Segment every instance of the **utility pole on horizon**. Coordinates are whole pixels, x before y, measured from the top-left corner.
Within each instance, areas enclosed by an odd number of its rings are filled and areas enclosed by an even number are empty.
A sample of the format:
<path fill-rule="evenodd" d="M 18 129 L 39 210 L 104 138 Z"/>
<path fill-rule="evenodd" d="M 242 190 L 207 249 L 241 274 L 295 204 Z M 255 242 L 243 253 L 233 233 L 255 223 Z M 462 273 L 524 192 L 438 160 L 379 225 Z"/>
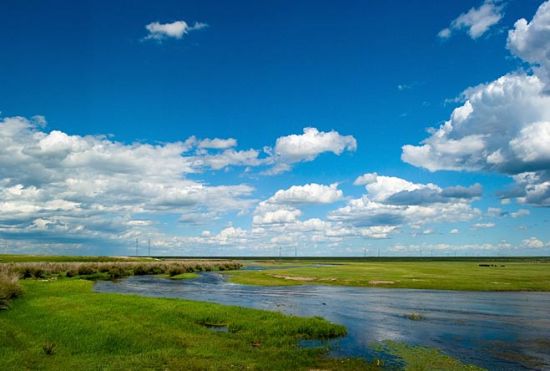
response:
<path fill-rule="evenodd" d="M 135 244 L 136 250 L 136 254 L 135 254 L 137 258 L 138 254 L 138 244 L 139 246 L 138 238 L 136 238 L 136 246 Z"/>

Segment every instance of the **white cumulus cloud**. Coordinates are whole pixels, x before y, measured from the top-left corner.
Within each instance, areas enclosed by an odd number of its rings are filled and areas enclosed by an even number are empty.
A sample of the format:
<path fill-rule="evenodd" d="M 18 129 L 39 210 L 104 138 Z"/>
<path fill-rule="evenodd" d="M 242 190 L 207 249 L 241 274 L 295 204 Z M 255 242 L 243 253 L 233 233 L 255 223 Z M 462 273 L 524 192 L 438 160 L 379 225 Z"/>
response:
<path fill-rule="evenodd" d="M 144 38 L 147 40 L 155 40 L 160 41 L 168 38 L 181 39 L 185 35 L 192 31 L 199 30 L 208 27 L 208 25 L 200 22 L 196 22 L 192 25 L 190 25 L 186 22 L 182 20 L 178 20 L 170 23 L 166 23 L 154 22 L 147 24 L 145 27 L 148 32 L 147 36 Z"/>
<path fill-rule="evenodd" d="M 530 22 L 522 18 L 516 22 L 513 29 L 509 31 L 508 38 L 508 47 L 512 53 L 524 60 L 534 65 L 537 74 L 545 84 L 545 90 L 550 90 L 550 1 L 545 1 L 538 9 L 534 17 Z"/>
<path fill-rule="evenodd" d="M 550 206 L 550 96 L 547 92 L 548 68 L 550 64 L 550 43 L 547 36 L 550 25 L 550 2 L 547 1 L 540 6 L 531 22 L 519 20 L 509 34 L 508 46 L 511 51 L 534 67 L 534 74 L 518 73 L 507 74 L 491 82 L 467 89 L 463 94 L 464 103 L 455 109 L 448 120 L 438 128 L 431 130 L 431 135 L 418 145 L 403 145 L 402 159 L 406 162 L 432 171 L 443 170 L 455 170 L 496 172 L 512 176 L 516 183 L 516 188 L 500 194 L 504 198 L 516 197 L 520 202 L 543 206 Z"/>
<path fill-rule="evenodd" d="M 415 228 L 431 223 L 466 221 L 480 215 L 480 210 L 471 207 L 471 202 L 481 195 L 481 188 L 478 184 L 467 188 L 459 186 L 443 188 L 431 183 L 426 184 L 414 183 L 398 177 L 383 176 L 375 174 L 366 174 L 358 178 L 357 184 L 365 184 L 366 194 L 359 198 L 348 201 L 346 205 L 329 213 L 328 219 L 334 222 L 339 222 L 351 228 L 387 227 L 385 234 L 397 231 L 399 227 L 408 226 Z"/>
<path fill-rule="evenodd" d="M 461 14 L 455 19 L 451 23 L 448 27 L 441 30 L 437 35 L 441 38 L 449 38 L 453 32 L 460 30 L 465 30 L 472 39 L 476 39 L 484 34 L 501 20 L 503 16 L 503 8 L 499 1 L 495 0 L 485 0 L 481 6 L 477 8 L 472 8 L 466 12 Z"/>
<path fill-rule="evenodd" d="M 337 155 L 341 155 L 345 151 L 355 151 L 357 147 L 357 143 L 354 137 L 350 135 L 343 136 L 336 131 L 324 132 L 312 127 L 308 127 L 303 129 L 303 134 L 294 134 L 278 138 L 273 149 L 273 158 L 274 166 L 271 171 L 273 173 L 278 173 L 289 170 L 294 163 L 311 161 L 321 154 L 327 152 L 331 152 Z"/>
<path fill-rule="evenodd" d="M 153 225 L 146 219 L 134 217 L 141 215 L 152 217 L 165 214 L 206 213 L 217 215 L 233 211 L 239 212 L 250 208 L 252 201 L 248 198 L 254 189 L 246 184 L 212 186 L 186 178 L 188 174 L 196 172 L 197 154 L 188 154 L 192 146 L 189 141 L 177 142 L 156 145 L 139 143 L 126 144 L 114 141 L 102 136 L 86 136 L 70 135 L 60 131 L 43 131 L 43 122 L 36 122 L 20 117 L 12 117 L 0 120 L 0 232 L 10 238 L 30 238 L 40 232 L 40 239 L 52 238 L 77 240 L 88 239 L 123 239 L 139 230 Z"/>
<path fill-rule="evenodd" d="M 283 204 L 304 204 L 313 203 L 326 204 L 335 202 L 342 198 L 343 192 L 337 188 L 337 184 L 325 185 L 312 183 L 300 186 L 292 186 L 287 189 L 278 191 L 267 201 L 269 202 Z"/>
<path fill-rule="evenodd" d="M 538 248 L 542 248 L 545 246 L 544 242 L 535 237 L 531 237 L 527 239 L 524 239 L 522 242 L 522 246 L 525 247 L 529 248 L 533 248 L 537 249 Z"/>

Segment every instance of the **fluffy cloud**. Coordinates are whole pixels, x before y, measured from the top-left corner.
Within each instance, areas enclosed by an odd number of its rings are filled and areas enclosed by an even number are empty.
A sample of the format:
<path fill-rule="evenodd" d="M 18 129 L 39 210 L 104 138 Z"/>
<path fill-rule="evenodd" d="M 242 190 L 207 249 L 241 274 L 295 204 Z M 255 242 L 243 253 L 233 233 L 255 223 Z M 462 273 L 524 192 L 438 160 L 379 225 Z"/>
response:
<path fill-rule="evenodd" d="M 278 173 L 289 170 L 294 163 L 312 161 L 319 155 L 325 152 L 331 152 L 337 155 L 341 154 L 345 151 L 355 151 L 357 147 L 357 143 L 354 137 L 350 135 L 344 136 L 335 131 L 326 132 L 322 132 L 317 129 L 312 127 L 308 127 L 303 129 L 303 134 L 299 135 L 295 134 L 278 138 L 273 149 L 273 158 L 274 166 L 271 171 L 273 173 Z"/>
<path fill-rule="evenodd" d="M 301 211 L 295 208 L 285 207 L 274 207 L 271 205 L 269 206 L 262 206 L 257 209 L 257 214 L 253 218 L 253 223 L 257 225 L 274 224 L 286 224 L 296 222 L 301 214 Z"/>
<path fill-rule="evenodd" d="M 200 148 L 215 149 L 226 149 L 237 146 L 237 140 L 233 138 L 222 139 L 218 138 L 210 139 L 206 139 L 200 140 L 198 143 L 198 147 Z"/>
<path fill-rule="evenodd" d="M 282 137 L 277 142 L 278 152 L 263 153 L 255 149 L 239 150 L 235 138 L 198 139 L 194 137 L 178 142 L 159 144 L 134 143 L 130 144 L 120 143 L 103 136 L 78 136 L 55 130 L 48 132 L 44 129 L 45 121 L 41 116 L 30 120 L 20 117 L 0 119 L 0 233 L 12 240 L 64 243 L 72 246 L 98 244 L 119 245 L 138 238 L 153 238 L 157 247 L 174 248 L 184 246 L 260 246 L 283 235 L 293 243 L 330 242 L 339 241 L 345 236 L 381 236 L 388 228 L 367 228 L 351 230 L 340 224 L 315 218 L 303 220 L 301 207 L 310 204 L 329 204 L 342 200 L 343 194 L 336 184 L 325 185 L 313 183 L 295 186 L 277 191 L 272 197 L 259 203 L 250 197 L 254 189 L 247 184 L 209 185 L 197 179 L 203 172 L 231 167 L 271 167 L 278 164 L 312 160 L 320 153 L 329 151 L 338 154 L 355 147 L 355 139 L 307 128 L 304 135 Z M 230 226 L 214 234 L 209 232 L 199 236 L 183 237 L 160 232 L 160 224 L 166 216 L 192 227 L 207 223 L 219 223 L 227 213 L 245 215 L 255 205 L 251 230 L 245 230 Z M 306 147 L 302 155 L 289 155 L 292 147 L 286 140 L 295 137 Z"/>
<path fill-rule="evenodd" d="M 529 215 L 530 215 L 530 211 L 526 209 L 520 209 L 514 212 L 511 212 L 510 215 L 513 218 L 518 218 L 523 217 Z"/>
<path fill-rule="evenodd" d="M 134 221 L 134 215 L 182 214 L 189 212 L 197 212 L 217 214 L 248 209 L 253 201 L 248 198 L 254 189 L 246 184 L 210 186 L 197 181 L 186 179 L 187 174 L 195 172 L 196 155 L 187 153 L 193 148 L 190 141 L 154 145 L 137 143 L 127 144 L 116 142 L 100 136 L 83 136 L 71 135 L 58 131 L 44 132 L 41 127 L 42 121 L 32 121 L 19 117 L 0 120 L 0 231 L 12 238 L 22 238 L 40 233 L 41 239 L 51 236 L 61 239 L 81 240 L 88 238 L 127 238 L 138 230 L 151 227 L 151 223 Z"/>
<path fill-rule="evenodd" d="M 441 38 L 449 38 L 454 31 L 462 30 L 466 30 L 468 34 L 472 39 L 476 39 L 486 33 L 490 28 L 498 23 L 502 18 L 502 5 L 499 4 L 499 1 L 493 0 L 485 0 L 481 6 L 477 8 L 472 8 L 467 12 L 460 15 L 454 20 L 451 23 L 449 27 L 441 30 L 437 35 Z"/>
<path fill-rule="evenodd" d="M 342 191 L 337 188 L 337 184 L 325 185 L 313 183 L 300 186 L 292 186 L 285 190 L 278 190 L 267 202 L 282 204 L 306 204 L 313 203 L 326 204 L 335 202 L 342 198 L 343 194 Z"/>
<path fill-rule="evenodd" d="M 542 94 L 542 83 L 536 76 L 518 75 L 506 75 L 490 83 L 471 88 L 464 92 L 465 103 L 453 111 L 451 118 L 437 129 L 432 131 L 432 135 L 423 141 L 421 146 L 404 145 L 402 159 L 416 166 L 424 167 L 432 171 L 445 170 L 495 171 L 510 174 L 547 169 L 550 165 L 550 152 L 545 144 L 550 140 L 550 97 Z"/>
<path fill-rule="evenodd" d="M 373 174 L 366 174 L 356 179 L 355 184 L 365 185 L 367 193 L 360 198 L 350 200 L 346 205 L 331 212 L 328 217 L 331 221 L 343 223 L 355 228 L 387 227 L 386 235 L 397 230 L 398 227 L 407 225 L 416 228 L 429 223 L 463 221 L 469 220 L 480 214 L 479 210 L 472 208 L 470 202 L 481 195 L 481 189 L 478 184 L 471 187 L 455 187 L 443 188 L 431 183 L 427 184 L 413 183 L 401 178 L 384 176 Z"/>
<path fill-rule="evenodd" d="M 527 239 L 525 239 L 522 241 L 522 245 L 523 247 L 532 248 L 542 248 L 545 246 L 544 242 L 535 237 L 531 237 Z"/>
<path fill-rule="evenodd" d="M 317 218 L 301 220 L 302 212 L 301 207 L 311 204 L 327 204 L 336 202 L 342 199 L 343 195 L 336 185 L 307 184 L 302 186 L 293 186 L 287 189 L 278 191 L 271 197 L 264 201 L 260 202 L 254 211 L 252 237 L 262 236 L 263 240 L 268 239 L 273 244 L 281 244 L 290 245 L 318 243 L 337 243 L 346 240 L 369 238 L 385 238 L 398 227 L 386 225 L 354 226 L 350 224 L 336 220 L 324 220 Z"/>
<path fill-rule="evenodd" d="M 196 160 L 194 164 L 199 167 L 208 167 L 217 170 L 230 166 L 259 166 L 265 163 L 265 160 L 259 159 L 260 152 L 254 149 L 244 150 L 227 149 L 220 153 L 212 154 L 205 154 L 201 156 L 197 156 Z"/>
<path fill-rule="evenodd" d="M 531 204 L 541 206 L 550 206 L 550 170 L 545 171 L 521 173 L 513 177 L 517 185 L 509 192 L 503 192 L 499 194 L 504 198 L 511 197 L 517 197 L 518 202 L 526 204 Z"/>
<path fill-rule="evenodd" d="M 315 128 L 304 128 L 302 135 L 294 134 L 277 138 L 274 147 L 265 146 L 263 153 L 257 149 L 237 150 L 233 148 L 237 145 L 237 141 L 232 138 L 223 139 L 217 138 L 200 140 L 194 137 L 189 138 L 186 143 L 190 148 L 197 148 L 192 168 L 198 169 L 206 167 L 218 170 L 231 166 L 264 167 L 270 166 L 263 174 L 275 175 L 290 170 L 295 163 L 312 161 L 319 155 L 326 152 L 330 152 L 339 155 L 346 151 L 354 151 L 356 147 L 356 140 L 351 136 L 342 136 L 337 131 L 322 132 Z"/>
<path fill-rule="evenodd" d="M 480 184 L 475 184 L 469 187 L 457 186 L 445 188 L 443 189 L 433 183 L 423 184 L 413 183 L 397 177 L 379 176 L 375 173 L 367 173 L 357 178 L 354 183 L 356 185 L 364 185 L 368 193 L 371 200 L 384 202 L 388 204 L 399 205 L 416 205 L 452 202 L 458 200 L 473 199 L 481 196 L 482 189 Z"/>
<path fill-rule="evenodd" d="M 476 229 L 487 229 L 495 227 L 495 223 L 476 223 L 472 226 Z"/>
<path fill-rule="evenodd" d="M 453 111 L 450 118 L 437 129 L 432 129 L 430 136 L 419 145 L 403 145 L 402 159 L 406 162 L 432 171 L 441 170 L 458 170 L 495 172 L 511 175 L 516 182 L 516 186 L 512 191 L 501 193 L 502 197 L 517 197 L 520 202 L 550 207 L 550 95 L 546 94 L 550 53 L 548 38 L 548 28 L 550 17 L 550 1 L 541 5 L 532 21 L 520 20 L 509 34 L 508 46 L 517 56 L 535 65 L 534 75 L 521 73 L 505 75 L 492 82 L 467 89 L 463 94 L 464 103 Z"/>
<path fill-rule="evenodd" d="M 545 89 L 547 92 L 550 88 L 550 1 L 547 1 L 540 6 L 530 23 L 525 19 L 521 19 L 516 22 L 514 28 L 508 32 L 508 48 L 517 56 L 535 66 L 537 75 L 545 82 Z"/>
<path fill-rule="evenodd" d="M 297 222 L 302 213 L 298 208 L 299 205 L 310 204 L 327 204 L 335 202 L 342 198 L 343 192 L 337 188 L 337 184 L 327 185 L 312 183 L 300 186 L 292 186 L 287 189 L 277 191 L 273 196 L 266 200 L 259 203 L 254 213 L 253 222 L 255 225 L 276 224 L 287 224 Z"/>
<path fill-rule="evenodd" d="M 144 38 L 147 40 L 155 40 L 160 41 L 169 38 L 181 39 L 185 35 L 192 31 L 199 30 L 208 27 L 208 25 L 200 22 L 196 22 L 192 25 L 190 25 L 186 22 L 182 20 L 169 23 L 165 23 L 153 22 L 146 25 L 145 27 L 149 34 Z"/>

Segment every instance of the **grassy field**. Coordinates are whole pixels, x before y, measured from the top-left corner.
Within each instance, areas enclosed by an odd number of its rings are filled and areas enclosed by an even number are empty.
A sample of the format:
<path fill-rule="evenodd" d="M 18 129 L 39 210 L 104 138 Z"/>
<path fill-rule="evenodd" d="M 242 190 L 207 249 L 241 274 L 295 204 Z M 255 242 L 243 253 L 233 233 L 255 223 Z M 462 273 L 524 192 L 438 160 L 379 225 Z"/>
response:
<path fill-rule="evenodd" d="M 396 260 L 398 259 L 369 261 L 331 260 L 324 259 L 317 261 L 313 259 L 303 260 L 265 261 L 244 261 L 249 265 L 261 265 L 269 269 L 262 271 L 236 271 L 228 273 L 232 282 L 259 285 L 293 285 L 312 284 L 399 288 L 489 291 L 550 291 L 550 260 L 546 259 L 524 259 L 466 260 Z"/>

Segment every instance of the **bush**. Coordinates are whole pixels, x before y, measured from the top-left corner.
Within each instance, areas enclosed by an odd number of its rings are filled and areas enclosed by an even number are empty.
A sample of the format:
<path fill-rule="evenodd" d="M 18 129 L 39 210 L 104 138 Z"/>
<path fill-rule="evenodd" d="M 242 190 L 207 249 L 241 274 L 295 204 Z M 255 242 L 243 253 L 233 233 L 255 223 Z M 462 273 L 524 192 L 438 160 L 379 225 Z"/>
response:
<path fill-rule="evenodd" d="M 22 293 L 22 289 L 18 282 L 19 278 L 15 272 L 10 272 L 0 267 L 0 309 L 7 309 L 10 300 L 21 295 Z"/>
<path fill-rule="evenodd" d="M 89 265 L 85 264 L 83 264 L 79 266 L 78 271 L 78 275 L 89 275 L 94 273 L 98 270 L 93 267 Z"/>
<path fill-rule="evenodd" d="M 122 268 L 123 267 L 117 266 L 112 266 L 111 268 L 110 266 L 109 272 L 108 272 L 111 279 L 116 279 L 124 277 L 130 275 L 130 272 L 127 271 Z"/>
<path fill-rule="evenodd" d="M 170 267 L 168 271 L 169 276 L 172 277 L 186 272 L 186 269 L 180 266 L 172 266 L 174 267 Z"/>
<path fill-rule="evenodd" d="M 135 267 L 133 271 L 134 275 L 144 275 L 151 274 L 152 268 L 144 265 L 139 265 Z"/>
<path fill-rule="evenodd" d="M 70 269 L 66 271 L 66 277 L 70 278 L 75 276 L 77 275 L 77 271 L 76 270 L 72 270 Z"/>
<path fill-rule="evenodd" d="M 56 344 L 52 342 L 48 341 L 46 341 L 43 345 L 42 347 L 43 351 L 46 355 L 54 355 L 55 353 Z"/>

